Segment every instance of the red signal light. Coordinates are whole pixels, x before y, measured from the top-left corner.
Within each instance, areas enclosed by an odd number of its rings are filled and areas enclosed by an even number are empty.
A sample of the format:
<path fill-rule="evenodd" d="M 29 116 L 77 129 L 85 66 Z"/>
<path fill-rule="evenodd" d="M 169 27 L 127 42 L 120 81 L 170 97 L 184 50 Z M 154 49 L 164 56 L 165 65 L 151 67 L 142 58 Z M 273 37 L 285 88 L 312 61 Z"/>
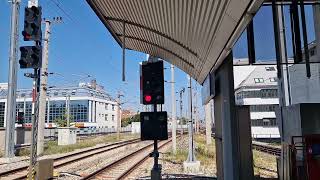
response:
<path fill-rule="evenodd" d="M 150 95 L 145 95 L 145 97 L 144 97 L 146 102 L 151 102 L 152 98 Z"/>

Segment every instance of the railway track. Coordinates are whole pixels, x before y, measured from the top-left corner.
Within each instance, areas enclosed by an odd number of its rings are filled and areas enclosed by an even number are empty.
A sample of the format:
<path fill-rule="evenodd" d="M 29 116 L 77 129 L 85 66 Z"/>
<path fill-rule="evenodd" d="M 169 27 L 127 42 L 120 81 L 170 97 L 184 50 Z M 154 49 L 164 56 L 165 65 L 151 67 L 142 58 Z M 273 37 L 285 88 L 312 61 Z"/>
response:
<path fill-rule="evenodd" d="M 281 148 L 272 146 L 262 143 L 256 142 L 252 142 L 252 145 L 253 149 L 257 150 L 258 151 L 262 152 L 276 156 L 281 156 Z"/>
<path fill-rule="evenodd" d="M 126 177 L 141 164 L 149 158 L 149 154 L 153 151 L 153 143 L 138 149 L 138 150 L 123 157 L 103 167 L 83 178 L 81 179 L 83 180 L 96 179 L 123 179 Z M 159 149 L 163 147 L 171 142 L 171 138 L 170 140 L 163 141 L 159 143 Z"/>
<path fill-rule="evenodd" d="M 140 138 L 129 140 L 128 140 L 97 147 L 73 153 L 58 157 L 53 159 L 54 161 L 54 169 L 59 168 L 73 163 L 93 156 L 99 154 L 103 153 L 122 147 L 139 142 L 140 142 Z M 27 175 L 28 166 L 21 166 L 23 167 L 16 168 L 8 171 L 2 172 L 0 174 L 0 179 L 26 179 Z"/>

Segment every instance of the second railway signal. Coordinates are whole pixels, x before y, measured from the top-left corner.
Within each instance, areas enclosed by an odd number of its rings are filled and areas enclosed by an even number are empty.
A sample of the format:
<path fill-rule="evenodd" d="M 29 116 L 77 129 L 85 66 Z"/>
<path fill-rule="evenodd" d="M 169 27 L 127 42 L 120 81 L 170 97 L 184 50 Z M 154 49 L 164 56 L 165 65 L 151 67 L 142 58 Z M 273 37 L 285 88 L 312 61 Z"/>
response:
<path fill-rule="evenodd" d="M 21 56 L 21 57 L 19 61 L 20 67 L 21 68 L 23 69 L 30 68 L 36 69 L 41 67 L 41 57 L 42 53 L 41 46 L 22 46 L 21 48 L 20 46 Z"/>

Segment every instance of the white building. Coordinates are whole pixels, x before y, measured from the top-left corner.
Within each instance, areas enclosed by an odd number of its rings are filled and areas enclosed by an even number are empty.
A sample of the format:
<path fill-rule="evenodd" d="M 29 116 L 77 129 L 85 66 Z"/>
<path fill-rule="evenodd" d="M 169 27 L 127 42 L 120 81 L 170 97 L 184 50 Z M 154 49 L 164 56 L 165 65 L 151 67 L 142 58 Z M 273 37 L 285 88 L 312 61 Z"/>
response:
<path fill-rule="evenodd" d="M 278 91 L 277 74 L 276 66 L 272 65 L 259 65 L 255 66 L 234 66 L 235 97 L 236 105 L 249 105 L 250 107 L 251 129 L 252 137 L 257 138 L 280 138 L 279 130 L 276 121 L 276 115 L 275 110 L 279 103 L 278 95 Z"/>
<path fill-rule="evenodd" d="M 290 103 L 292 104 L 305 103 L 319 103 L 320 101 L 320 92 L 319 94 L 320 88 L 320 60 L 319 55 L 317 52 L 317 46 L 315 42 L 313 42 L 309 44 L 309 51 L 310 63 L 311 61 L 310 67 L 311 77 L 309 78 L 307 77 L 306 72 L 306 65 L 304 64 L 296 64 L 289 66 L 288 71 L 289 72 L 288 77 L 289 85 L 291 86 L 287 87 L 290 91 L 289 92 Z M 302 62 L 305 62 L 304 58 Z M 304 55 L 303 53 L 303 57 L 305 57 Z"/>
<path fill-rule="evenodd" d="M 67 110 L 66 105 L 70 103 L 69 108 L 71 120 L 79 127 L 117 128 L 117 122 L 118 114 L 122 114 L 118 110 L 120 111 L 116 101 L 102 89 L 97 90 L 92 87 L 81 84 L 81 86 L 77 87 L 54 88 L 50 88 L 47 93 L 47 105 L 45 122 L 46 120 L 46 127 L 55 127 L 55 120 L 66 115 Z M 30 89 L 21 89 L 17 91 L 17 111 L 21 111 L 24 112 L 24 126 L 31 126 L 32 92 Z M 7 106 L 6 108 L 7 89 L 5 85 L 1 84 L 0 93 L 0 127 L 5 127 L 6 114 Z"/>

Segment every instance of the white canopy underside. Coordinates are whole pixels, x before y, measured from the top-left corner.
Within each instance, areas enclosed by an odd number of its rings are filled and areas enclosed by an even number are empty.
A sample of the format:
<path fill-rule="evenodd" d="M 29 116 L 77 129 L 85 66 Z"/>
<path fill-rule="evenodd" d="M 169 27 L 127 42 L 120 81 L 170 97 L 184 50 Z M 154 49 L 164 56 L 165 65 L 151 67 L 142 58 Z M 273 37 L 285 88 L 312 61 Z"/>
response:
<path fill-rule="evenodd" d="M 235 42 L 250 21 L 252 17 L 262 4 L 264 0 L 86 0 L 116 40 L 122 46 L 124 32 L 125 36 L 125 48 L 139 51 L 161 58 L 175 65 L 190 75 L 201 84 L 210 71 L 218 68 L 221 63 L 231 50 Z M 125 25 L 125 34 L 124 31 L 124 23 Z"/>

